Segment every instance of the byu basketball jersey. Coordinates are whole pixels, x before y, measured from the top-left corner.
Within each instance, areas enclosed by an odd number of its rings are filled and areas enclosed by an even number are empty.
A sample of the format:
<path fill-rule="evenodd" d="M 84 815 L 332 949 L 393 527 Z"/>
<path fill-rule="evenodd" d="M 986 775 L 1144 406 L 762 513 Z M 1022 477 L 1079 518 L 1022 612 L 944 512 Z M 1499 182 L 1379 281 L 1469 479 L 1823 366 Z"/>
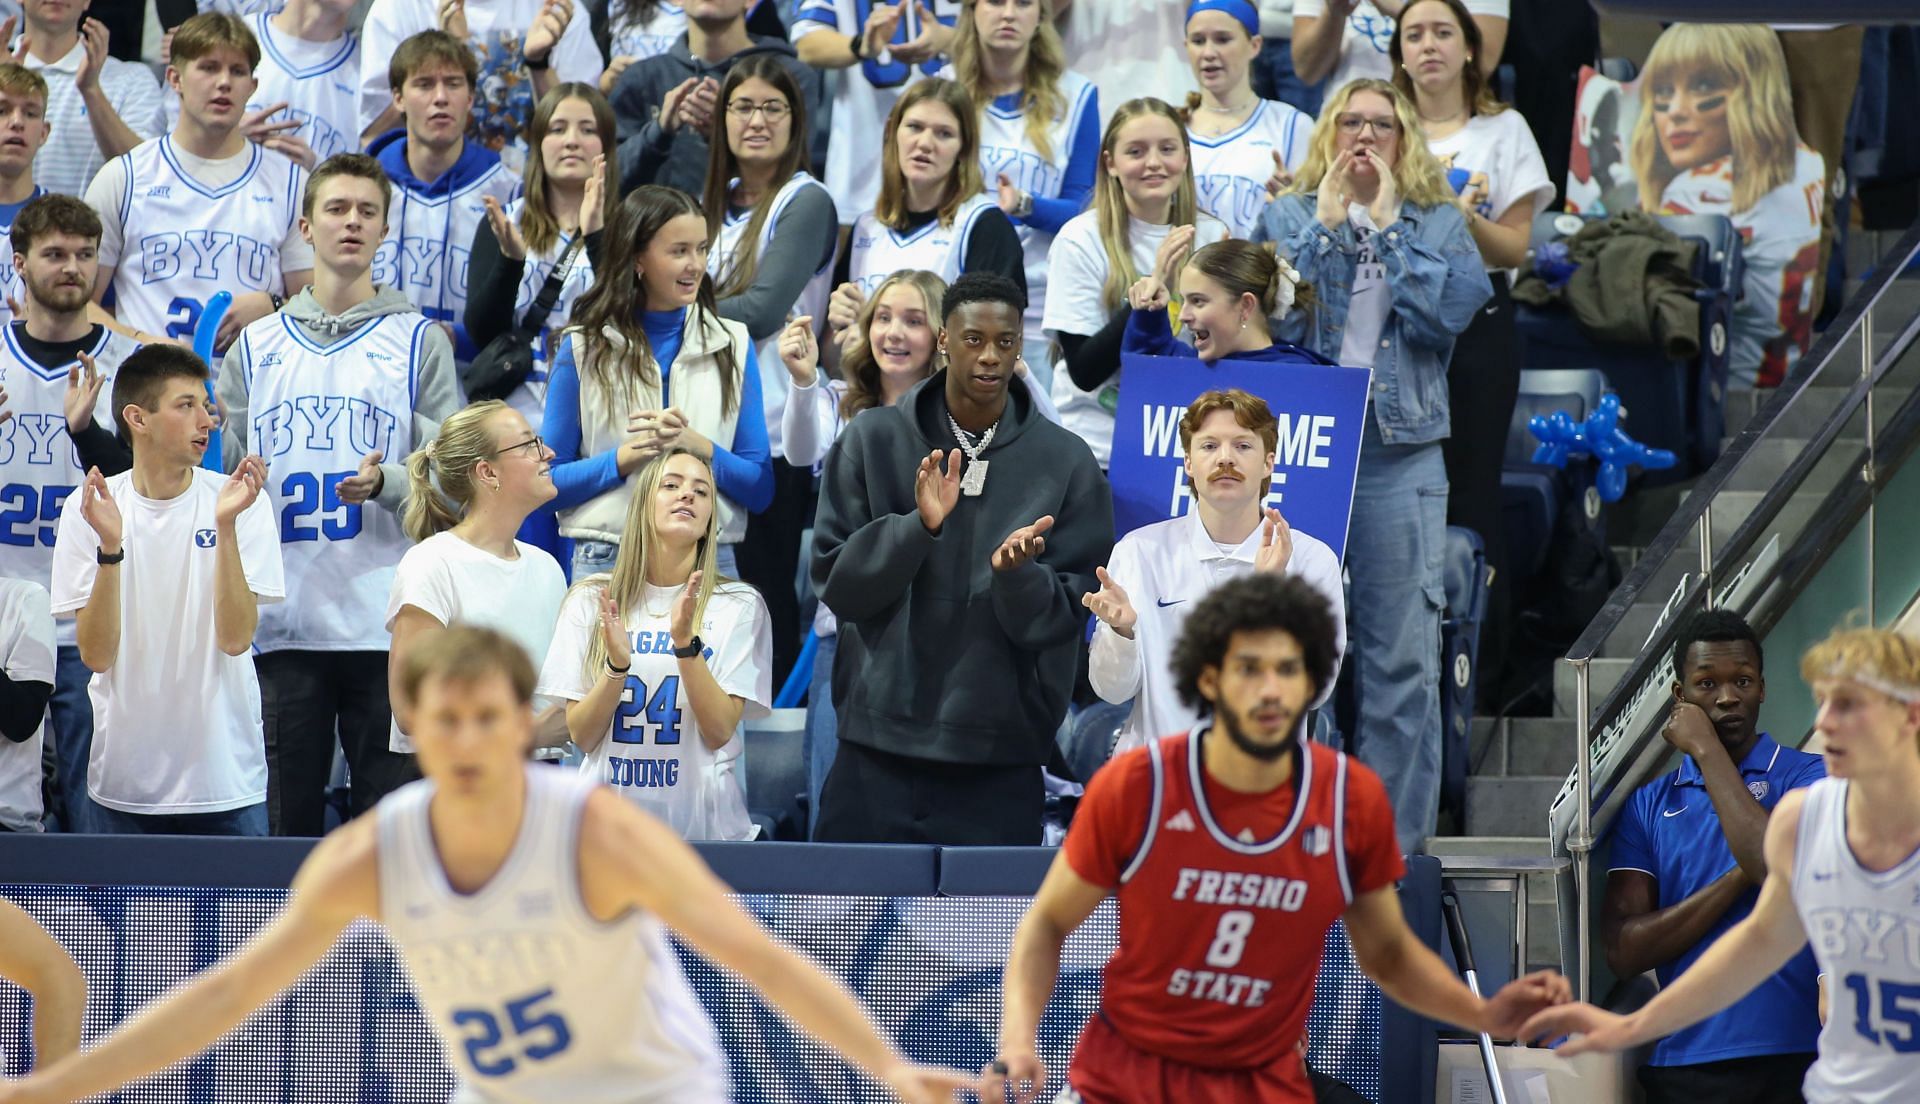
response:
<path fill-rule="evenodd" d="M 533 347 L 533 366 L 525 381 L 505 400 L 527 418 L 530 425 L 537 427 L 542 423 L 550 362 L 561 333 L 569 323 L 574 303 L 593 285 L 593 270 L 588 250 L 583 246 L 572 262 L 557 299 Z M 523 319 L 572 239 L 563 232 L 545 252 L 528 252 L 515 303 L 515 324 Z M 505 206 L 507 218 L 517 225 L 524 209 L 525 197 L 520 196 Z"/>
<path fill-rule="evenodd" d="M 260 653 L 286 649 L 386 651 L 390 644 L 385 612 L 396 566 L 409 545 L 392 510 L 374 503 L 342 504 L 338 485 L 355 474 L 364 455 L 377 449 L 387 461 L 400 461 L 414 449 L 412 419 L 417 370 L 429 321 L 415 312 L 376 317 L 327 347 L 318 346 L 288 315 L 275 312 L 247 327 L 231 364 L 248 373 L 249 450 L 266 459 L 267 488 L 278 523 L 287 590 L 286 602 L 261 608 L 254 644 Z"/>
<path fill-rule="evenodd" d="M 652 16 L 637 24 L 630 24 L 626 14 L 630 0 L 612 0 L 608 7 L 609 41 L 609 60 L 625 56 L 638 61 L 667 52 L 687 28 L 687 18 L 682 8 L 665 0 L 657 0 Z"/>
<path fill-rule="evenodd" d="M 47 368 L 30 358 L 19 346 L 15 325 L 0 326 L 0 389 L 6 390 L 6 408 L 13 416 L 0 423 L 0 576 L 34 581 L 44 587 L 50 586 L 56 533 L 64 502 L 86 475 L 69 436 L 63 405 L 70 363 Z M 119 364 L 138 346 L 129 339 L 104 329 L 91 352 L 103 381 L 94 416 L 104 425 L 112 426 L 113 375 Z M 75 620 L 61 617 L 56 622 L 59 644 L 74 644 Z"/>
<path fill-rule="evenodd" d="M 1920 851 L 1885 872 L 1872 872 L 1860 865 L 1846 839 L 1847 781 L 1827 777 L 1808 786 L 1801 814 L 1793 873 L 1793 895 L 1804 928 L 1827 983 L 1829 1013 L 1819 1039 L 1819 1059 L 1809 1071 L 1802 1090 L 1810 1104 L 1903 1104 L 1920 1098 Z"/>
<path fill-rule="evenodd" d="M 428 319 L 455 324 L 463 338 L 471 248 L 478 225 L 487 218 L 483 198 L 491 194 L 505 207 L 520 195 L 520 180 L 501 163 L 495 162 L 464 182 L 448 180 L 458 170 L 450 169 L 442 178 L 415 190 L 396 184 L 389 213 L 387 235 L 376 252 L 371 274 L 375 283 L 402 291 Z M 475 351 L 461 348 L 465 341 L 456 341 L 456 354 L 464 363 Z"/>
<path fill-rule="evenodd" d="M 333 43 L 310 42 L 280 33 L 270 24 L 270 15 L 264 10 L 247 21 L 262 50 L 263 60 L 257 71 L 258 85 L 248 105 L 249 112 L 283 101 L 288 108 L 273 117 L 273 121 L 298 120 L 299 126 L 290 133 L 306 142 L 316 155 L 316 163 L 340 152 L 359 152 L 361 143 L 357 131 L 360 39 L 351 31 Z"/>
<path fill-rule="evenodd" d="M 14 252 L 10 245 L 11 223 L 11 219 L 6 225 L 0 225 L 0 238 L 8 242 L 6 248 L 0 250 L 0 326 L 11 322 L 14 317 L 10 304 L 19 304 L 24 309 L 26 299 L 24 285 L 14 265 Z M 36 186 L 26 201 L 14 208 L 16 212 L 45 193 L 44 189 Z"/>
<path fill-rule="evenodd" d="M 451 888 L 438 855 L 427 815 L 435 784 L 425 779 L 396 790 L 376 809 L 381 921 L 405 962 L 417 998 L 442 1041 L 447 1060 L 461 1081 L 455 1104 L 648 1104 L 729 1100 L 727 1068 L 706 1013 L 686 981 L 658 920 L 638 910 L 607 923 L 587 912 L 579 880 L 579 826 L 592 783 L 571 773 L 529 763 L 519 833 L 505 862 L 483 888 L 466 895 Z"/>
<path fill-rule="evenodd" d="M 996 204 L 981 194 L 962 200 L 951 223 L 944 224 L 937 218 L 918 229 L 903 233 L 880 224 L 871 210 L 858 217 L 851 233 L 849 276 L 868 298 L 890 275 L 903 270 L 919 269 L 934 272 L 950 285 L 962 271 L 968 239 L 975 223 L 989 210 L 997 210 Z"/>
<path fill-rule="evenodd" d="M 1060 75 L 1059 90 L 1068 107 L 1047 129 L 1052 158 L 1043 159 L 1026 131 L 1025 111 L 1019 108 L 1003 109 L 996 100 L 981 113 L 979 157 L 987 199 L 997 198 L 997 178 L 1004 173 L 1018 190 L 1037 196 L 1056 197 L 1060 194 L 1072 140 L 1086 111 L 1093 109 L 1094 85 L 1080 74 L 1069 71 Z M 1029 334 L 1040 335 L 1044 313 L 1048 253 L 1054 234 L 1016 222 L 1016 230 L 1023 247 L 1028 296 L 1025 324 Z"/>
<path fill-rule="evenodd" d="M 1266 185 L 1276 170 L 1275 153 L 1291 172 L 1304 162 L 1314 119 L 1284 102 L 1260 100 L 1246 121 L 1226 134 L 1208 137 L 1189 131 L 1191 159 L 1199 207 L 1227 224 L 1231 237 L 1248 238 L 1269 201 Z"/>
<path fill-rule="evenodd" d="M 117 318 L 133 328 L 190 340 L 207 302 L 218 291 L 284 293 L 280 247 L 298 217 L 305 174 L 291 159 L 248 142 L 248 166 L 233 182 L 214 190 L 191 177 L 177 159 L 169 136 L 145 141 L 124 156 L 129 182 L 120 213 L 123 228 L 122 253 L 114 273 Z"/>
<path fill-rule="evenodd" d="M 788 394 L 790 378 L 779 355 L 780 330 L 757 343 L 757 353 L 771 454 L 777 458 L 785 459 L 781 424 Z M 718 238 L 709 252 L 708 270 L 717 285 L 725 281 L 741 257 L 746 230 L 753 216 L 750 209 L 736 216 L 731 213 L 724 217 Z M 806 172 L 798 172 L 778 191 L 755 246 L 756 258 L 764 258 L 778 224 L 794 196 L 809 188 L 825 189 L 823 185 Z M 788 317 L 809 316 L 822 319 L 831 288 L 833 257 L 829 255 L 822 260 L 788 313 Z"/>

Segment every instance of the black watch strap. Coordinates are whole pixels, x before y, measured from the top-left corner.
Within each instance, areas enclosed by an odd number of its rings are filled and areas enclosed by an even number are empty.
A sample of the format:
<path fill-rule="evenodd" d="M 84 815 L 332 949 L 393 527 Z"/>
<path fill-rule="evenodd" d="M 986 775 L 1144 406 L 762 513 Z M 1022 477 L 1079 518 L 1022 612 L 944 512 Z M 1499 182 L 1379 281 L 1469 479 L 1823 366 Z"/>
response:
<path fill-rule="evenodd" d="M 699 636 L 695 634 L 684 648 L 676 647 L 672 649 L 672 655 L 677 659 L 692 658 L 701 654 L 704 649 L 704 644 Z"/>
<path fill-rule="evenodd" d="M 864 41 L 864 35 L 860 33 L 849 34 L 849 51 L 856 60 L 866 60 L 863 53 Z"/>
<path fill-rule="evenodd" d="M 102 550 L 96 548 L 96 563 L 103 566 L 120 564 L 126 557 L 124 544 L 120 551 L 109 555 Z"/>

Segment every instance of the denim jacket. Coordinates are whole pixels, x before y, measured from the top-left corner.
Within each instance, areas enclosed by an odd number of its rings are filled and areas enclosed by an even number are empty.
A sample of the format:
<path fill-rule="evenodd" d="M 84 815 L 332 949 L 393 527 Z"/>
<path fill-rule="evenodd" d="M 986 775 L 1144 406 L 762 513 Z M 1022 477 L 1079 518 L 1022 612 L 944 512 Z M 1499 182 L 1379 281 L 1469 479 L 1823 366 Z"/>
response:
<path fill-rule="evenodd" d="M 1448 365 L 1455 340 L 1493 293 L 1482 258 L 1461 214 L 1449 204 L 1425 209 L 1403 200 L 1400 218 L 1379 231 L 1376 249 L 1386 269 L 1391 308 L 1373 364 L 1372 407 L 1382 442 L 1389 444 L 1423 444 L 1441 440 L 1449 434 Z M 1314 311 L 1290 311 L 1273 336 L 1293 341 L 1338 360 L 1359 258 L 1357 237 L 1348 222 L 1330 231 L 1315 218 L 1316 194 L 1287 194 L 1268 205 L 1252 235 L 1254 241 L 1273 241 L 1313 288 L 1320 303 Z"/>

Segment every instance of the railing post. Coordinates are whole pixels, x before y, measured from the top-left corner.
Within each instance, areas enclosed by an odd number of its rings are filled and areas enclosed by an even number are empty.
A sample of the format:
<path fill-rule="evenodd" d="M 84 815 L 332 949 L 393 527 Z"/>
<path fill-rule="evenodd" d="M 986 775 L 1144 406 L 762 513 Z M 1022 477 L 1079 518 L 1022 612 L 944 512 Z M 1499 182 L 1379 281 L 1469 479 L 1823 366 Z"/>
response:
<path fill-rule="evenodd" d="M 1873 313 L 1870 305 L 1861 318 L 1861 375 L 1867 386 L 1864 402 L 1866 457 L 1860 476 L 1868 491 L 1866 555 L 1867 560 L 1866 589 L 1868 622 L 1875 624 L 1876 594 L 1876 517 L 1874 487 L 1877 476 L 1875 394 L 1872 381 L 1873 361 Z"/>
<path fill-rule="evenodd" d="M 1705 609 L 1714 609 L 1717 603 L 1714 584 L 1712 527 L 1713 521 L 1712 504 L 1710 500 L 1704 508 L 1700 521 L 1700 541 L 1699 546 L 1700 570 L 1704 583 L 1703 598 Z"/>
<path fill-rule="evenodd" d="M 1575 670 L 1576 758 L 1576 813 L 1574 829 L 1568 841 L 1568 849 L 1573 861 L 1576 890 L 1577 961 L 1575 965 L 1574 991 L 1576 999 L 1588 1000 L 1591 951 L 1590 910 L 1590 853 L 1592 846 L 1591 759 L 1592 751 L 1589 671 L 1590 659 L 1570 660 Z"/>

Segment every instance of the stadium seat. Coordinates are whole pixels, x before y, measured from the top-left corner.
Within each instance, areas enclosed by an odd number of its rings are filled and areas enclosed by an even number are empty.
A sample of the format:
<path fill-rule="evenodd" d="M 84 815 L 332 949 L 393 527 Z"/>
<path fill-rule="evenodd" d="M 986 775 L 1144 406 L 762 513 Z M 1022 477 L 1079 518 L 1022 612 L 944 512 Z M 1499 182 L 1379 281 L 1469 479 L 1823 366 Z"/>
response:
<path fill-rule="evenodd" d="M 1474 530 L 1458 526 L 1448 526 L 1443 570 L 1446 610 L 1441 626 L 1443 738 L 1441 807 L 1465 818 L 1466 777 L 1470 771 L 1469 750 L 1477 678 L 1480 629 L 1486 617 L 1491 575 L 1481 538 Z"/>
<path fill-rule="evenodd" d="M 746 723 L 743 758 L 748 810 L 763 839 L 798 840 L 806 839 L 803 797 L 807 789 L 807 776 L 802 744 L 806 713 L 804 709 L 775 709 L 769 716 Z"/>
<path fill-rule="evenodd" d="M 1507 563 L 1516 587 L 1533 578 L 1544 565 L 1546 553 L 1564 504 L 1575 498 L 1585 499 L 1583 516 L 1592 527 L 1601 524 L 1591 465 L 1577 460 L 1562 470 L 1531 461 L 1538 442 L 1527 425 L 1533 415 L 1548 416 L 1561 410 L 1576 421 L 1583 419 L 1597 406 L 1608 380 L 1596 369 L 1572 369 L 1523 371 L 1507 443 L 1502 475 L 1503 516 L 1507 545 Z"/>
<path fill-rule="evenodd" d="M 1674 451 L 1680 460 L 1673 469 L 1650 475 L 1655 482 L 1673 482 L 1709 467 L 1717 457 L 1724 430 L 1724 405 L 1728 374 L 1728 327 L 1741 276 L 1740 237 L 1729 218 L 1719 215 L 1660 216 L 1659 222 L 1677 235 L 1699 243 L 1692 274 L 1701 286 L 1694 294 L 1701 307 L 1699 355 L 1690 361 L 1672 361 L 1660 350 L 1649 347 L 1603 346 L 1590 341 L 1566 309 L 1517 305 L 1516 324 L 1526 343 L 1526 364 L 1564 368 L 1589 368 L 1601 371 L 1630 414 L 1624 428 L 1638 441 Z M 1537 253 L 1551 243 L 1569 238 L 1584 225 L 1579 216 L 1547 211 L 1534 220 L 1530 250 Z"/>

